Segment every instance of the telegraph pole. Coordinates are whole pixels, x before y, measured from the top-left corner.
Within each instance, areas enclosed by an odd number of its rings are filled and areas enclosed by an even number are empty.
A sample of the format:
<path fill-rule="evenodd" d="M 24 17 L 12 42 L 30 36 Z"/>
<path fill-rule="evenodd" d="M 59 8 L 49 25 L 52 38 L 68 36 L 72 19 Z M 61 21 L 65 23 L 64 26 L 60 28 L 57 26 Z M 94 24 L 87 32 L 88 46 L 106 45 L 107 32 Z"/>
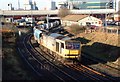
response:
<path fill-rule="evenodd" d="M 49 27 L 49 14 L 47 14 L 47 30 Z"/>

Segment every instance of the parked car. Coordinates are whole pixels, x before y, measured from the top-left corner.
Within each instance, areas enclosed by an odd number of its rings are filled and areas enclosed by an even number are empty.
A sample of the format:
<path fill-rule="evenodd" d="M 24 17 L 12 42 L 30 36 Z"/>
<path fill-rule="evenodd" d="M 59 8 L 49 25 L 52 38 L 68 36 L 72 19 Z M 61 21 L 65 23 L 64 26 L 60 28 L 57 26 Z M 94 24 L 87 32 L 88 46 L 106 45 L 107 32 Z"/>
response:
<path fill-rule="evenodd" d="M 89 28 L 92 29 L 96 29 L 100 27 L 94 25 L 90 25 Z"/>

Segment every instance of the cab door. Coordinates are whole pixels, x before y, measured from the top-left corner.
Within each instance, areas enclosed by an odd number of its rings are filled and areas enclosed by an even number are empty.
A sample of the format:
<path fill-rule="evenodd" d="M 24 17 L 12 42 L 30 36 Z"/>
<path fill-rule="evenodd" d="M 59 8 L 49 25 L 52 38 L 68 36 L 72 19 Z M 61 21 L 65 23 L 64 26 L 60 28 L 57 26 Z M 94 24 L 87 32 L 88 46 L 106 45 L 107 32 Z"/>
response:
<path fill-rule="evenodd" d="M 59 44 L 60 43 L 56 42 L 56 50 L 59 54 Z"/>
<path fill-rule="evenodd" d="M 61 42 L 60 45 L 61 43 L 60 48 L 60 54 L 63 54 L 64 48 L 64 43 Z"/>

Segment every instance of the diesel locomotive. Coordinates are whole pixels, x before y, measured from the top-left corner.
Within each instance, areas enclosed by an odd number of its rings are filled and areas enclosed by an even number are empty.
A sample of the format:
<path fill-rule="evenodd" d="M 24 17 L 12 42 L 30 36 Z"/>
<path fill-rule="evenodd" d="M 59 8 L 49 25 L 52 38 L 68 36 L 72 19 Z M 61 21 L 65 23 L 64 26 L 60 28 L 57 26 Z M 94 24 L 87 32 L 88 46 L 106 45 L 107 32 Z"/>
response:
<path fill-rule="evenodd" d="M 57 33 L 53 33 L 47 34 L 40 30 L 36 28 L 34 28 L 34 39 L 38 42 L 36 43 L 40 44 L 40 48 L 41 46 L 42 48 L 47 50 L 47 52 L 51 53 L 54 57 L 55 58 L 59 60 L 65 62 L 63 61 L 69 60 L 67 61 L 72 60 L 79 60 L 80 62 L 81 54 L 81 43 L 80 41 L 72 40 L 70 37 L 62 35 Z"/>

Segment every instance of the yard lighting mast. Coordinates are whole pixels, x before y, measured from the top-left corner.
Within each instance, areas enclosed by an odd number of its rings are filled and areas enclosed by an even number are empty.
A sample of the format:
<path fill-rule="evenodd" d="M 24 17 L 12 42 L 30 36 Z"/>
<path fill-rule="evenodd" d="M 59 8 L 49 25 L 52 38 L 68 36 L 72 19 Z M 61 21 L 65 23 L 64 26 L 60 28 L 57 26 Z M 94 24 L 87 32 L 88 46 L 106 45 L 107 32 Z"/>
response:
<path fill-rule="evenodd" d="M 47 21 L 47 30 L 49 27 L 49 14 L 47 14 L 47 19 L 46 17 Z"/>
<path fill-rule="evenodd" d="M 110 10 L 111 9 L 113 8 L 113 3 L 114 2 L 110 1 L 105 4 L 106 11 L 108 8 L 108 6 Z M 107 14 L 109 13 L 106 13 L 105 16 L 105 27 L 107 27 L 107 23 L 106 18 L 107 20 Z"/>
<path fill-rule="evenodd" d="M 105 27 L 107 27 L 107 19 L 106 21 L 107 17 L 107 12 L 105 15 Z M 105 4 L 105 7 L 107 11 L 107 5 L 108 7 L 109 2 Z"/>

